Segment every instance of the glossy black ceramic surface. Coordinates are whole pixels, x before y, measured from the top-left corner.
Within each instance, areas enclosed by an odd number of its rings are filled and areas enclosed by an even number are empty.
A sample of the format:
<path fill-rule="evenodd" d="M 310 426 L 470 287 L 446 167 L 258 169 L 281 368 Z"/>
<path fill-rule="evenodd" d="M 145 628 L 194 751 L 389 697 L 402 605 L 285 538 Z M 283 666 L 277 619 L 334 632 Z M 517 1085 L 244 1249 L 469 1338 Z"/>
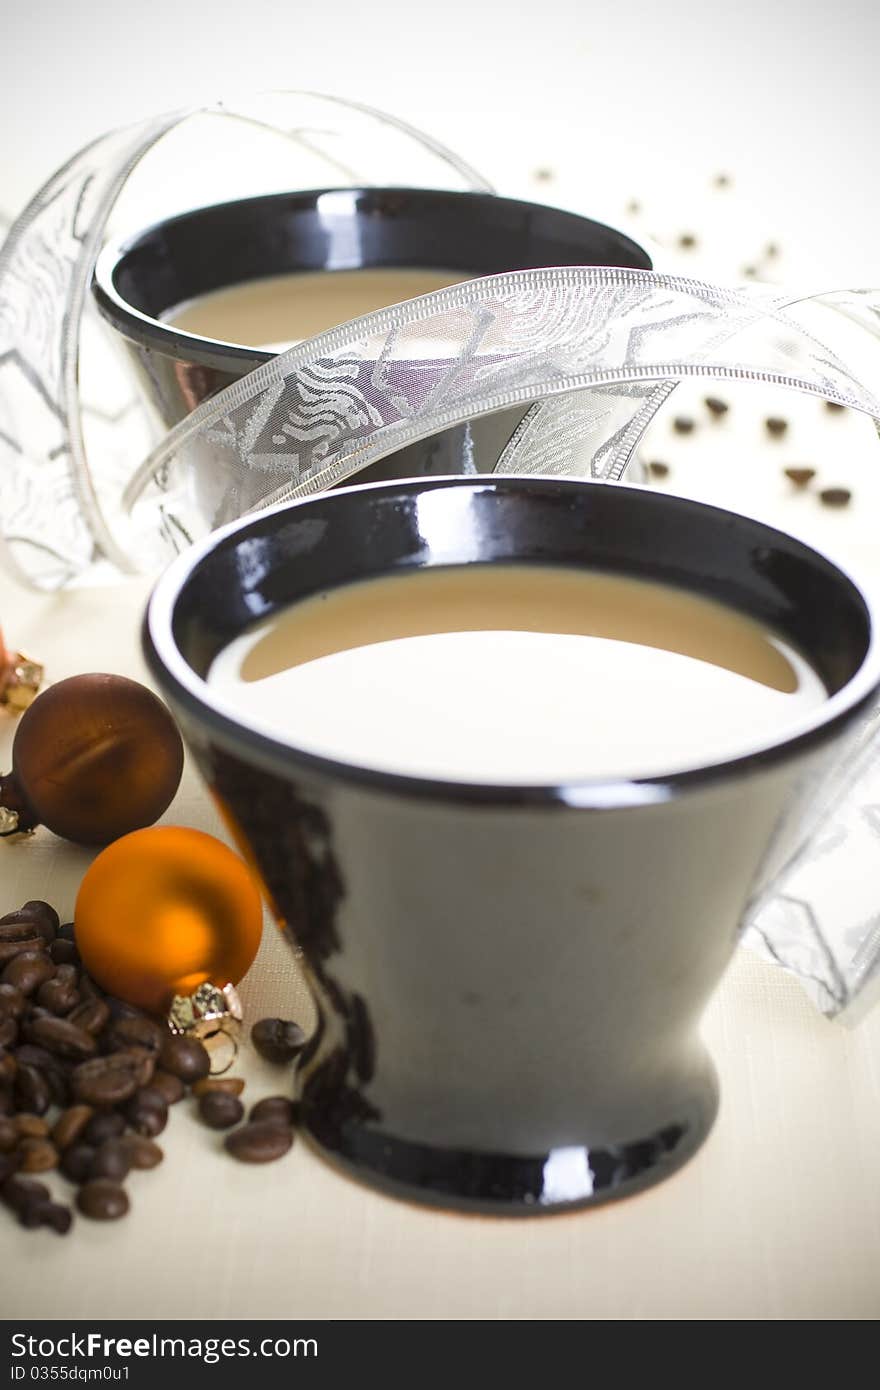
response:
<path fill-rule="evenodd" d="M 325 1155 L 376 1186 L 419 1200 L 474 1211 L 525 1214 L 580 1207 L 638 1190 L 680 1167 L 707 1136 L 717 1107 L 717 1077 L 698 1033 L 700 1017 L 733 952 L 745 903 L 790 852 L 804 804 L 878 686 L 880 671 L 868 606 L 855 584 L 823 557 L 792 538 L 749 519 L 668 495 L 613 485 L 518 479 L 452 480 L 349 489 L 266 512 L 217 534 L 175 562 L 154 591 L 145 623 L 146 656 L 235 838 L 259 872 L 281 929 L 301 948 L 319 1009 L 320 1024 L 303 1060 L 300 1079 L 305 1131 Z M 410 566 L 511 562 L 592 566 L 697 588 L 773 625 L 811 660 L 832 694 L 779 741 L 731 762 L 657 777 L 536 787 L 465 784 L 390 775 L 316 757 L 245 726 L 202 681 L 215 653 L 252 622 L 325 587 Z"/>
<path fill-rule="evenodd" d="M 546 266 L 601 265 L 651 269 L 651 259 L 637 243 L 606 225 L 554 208 L 488 194 L 409 189 L 365 188 L 321 190 L 256 197 L 202 208 L 159 223 L 119 247 L 108 247 L 98 260 L 92 291 L 101 314 L 123 337 L 143 391 L 165 426 L 170 428 L 203 401 L 273 356 L 268 351 L 198 337 L 161 322 L 162 316 L 185 301 L 212 290 L 251 279 L 298 270 L 328 270 L 402 266 L 460 270 L 467 276 Z M 525 411 L 520 408 L 457 428 L 410 447 L 362 472 L 361 480 L 470 471 L 475 456 L 479 472 L 490 470 Z"/>

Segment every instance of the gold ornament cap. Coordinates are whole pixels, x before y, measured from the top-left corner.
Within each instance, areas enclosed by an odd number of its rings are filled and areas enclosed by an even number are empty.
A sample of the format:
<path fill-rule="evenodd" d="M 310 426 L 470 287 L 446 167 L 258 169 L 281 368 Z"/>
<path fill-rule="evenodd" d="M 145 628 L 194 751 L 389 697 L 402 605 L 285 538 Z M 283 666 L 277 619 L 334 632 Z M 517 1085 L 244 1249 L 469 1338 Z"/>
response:
<path fill-rule="evenodd" d="M 203 1043 L 211 1058 L 211 1075 L 222 1075 L 233 1065 L 237 1056 L 243 1016 L 241 1001 L 233 985 L 229 983 L 221 988 L 207 982 L 202 984 L 190 995 L 174 995 L 166 1020 L 173 1034 L 195 1037 Z"/>
<path fill-rule="evenodd" d="M 19 833 L 19 815 L 17 811 L 8 808 L 4 806 L 0 806 L 0 837 L 4 838 L 13 836 Z"/>
<path fill-rule="evenodd" d="M 28 708 L 39 692 L 44 678 L 44 665 L 21 652 L 5 652 L 0 675 L 0 705 L 4 705 L 12 714 L 20 714 Z"/>

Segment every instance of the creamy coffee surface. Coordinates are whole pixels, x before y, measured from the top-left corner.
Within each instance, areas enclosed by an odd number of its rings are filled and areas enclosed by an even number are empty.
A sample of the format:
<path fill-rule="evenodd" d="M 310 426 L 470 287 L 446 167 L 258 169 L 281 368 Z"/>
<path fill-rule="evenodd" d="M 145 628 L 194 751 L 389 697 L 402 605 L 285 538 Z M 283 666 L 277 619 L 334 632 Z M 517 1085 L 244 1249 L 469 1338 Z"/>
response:
<path fill-rule="evenodd" d="M 421 569 L 346 586 L 310 598 L 251 628 L 217 655 L 207 676 L 216 696 L 247 723 L 310 752 L 379 770 L 449 780 L 504 784 L 542 784 L 583 779 L 645 776 L 715 763 L 783 738 L 795 720 L 827 698 L 825 687 L 810 665 L 778 636 L 728 607 L 678 588 L 585 569 L 520 564 L 474 565 Z"/>
<path fill-rule="evenodd" d="M 165 314 L 163 320 L 184 331 L 238 345 L 279 350 L 359 316 L 469 279 L 467 272 L 427 268 L 379 267 L 349 270 L 301 272 L 270 276 L 222 288 L 184 303 Z"/>

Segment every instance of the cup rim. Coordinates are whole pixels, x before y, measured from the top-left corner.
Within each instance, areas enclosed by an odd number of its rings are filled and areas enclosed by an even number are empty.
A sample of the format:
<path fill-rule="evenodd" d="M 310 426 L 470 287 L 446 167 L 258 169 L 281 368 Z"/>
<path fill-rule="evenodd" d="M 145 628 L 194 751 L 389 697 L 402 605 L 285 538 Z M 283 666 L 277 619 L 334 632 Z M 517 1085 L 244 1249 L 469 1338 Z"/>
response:
<path fill-rule="evenodd" d="M 638 485 L 534 476 L 463 477 L 454 475 L 359 484 L 318 494 L 313 498 L 281 503 L 222 526 L 175 558 L 155 583 L 144 614 L 142 636 L 145 659 L 162 692 L 235 754 L 246 753 L 272 770 L 281 765 L 329 779 L 399 795 L 472 804 L 543 806 L 555 805 L 581 809 L 609 810 L 667 802 L 691 790 L 704 788 L 767 769 L 808 752 L 832 738 L 880 694 L 880 639 L 875 606 L 862 585 L 845 567 L 817 547 L 755 518 L 678 494 Z M 414 494 L 440 488 L 527 493 L 538 488 L 574 493 L 583 489 L 610 488 L 622 494 L 650 495 L 703 514 L 709 512 L 754 527 L 766 537 L 778 536 L 824 562 L 852 586 L 865 608 L 869 624 L 868 646 L 859 668 L 841 688 L 792 723 L 786 734 L 744 753 L 700 766 L 642 776 L 580 777 L 545 783 L 474 782 L 389 771 L 315 753 L 245 722 L 237 706 L 222 699 L 190 665 L 174 638 L 173 625 L 176 603 L 197 567 L 232 536 L 316 501 L 377 492 Z"/>
<path fill-rule="evenodd" d="M 650 251 L 618 227 L 573 211 L 538 202 L 471 190 L 453 190 L 403 186 L 341 186 L 260 194 L 208 204 L 166 217 L 106 244 L 97 257 L 92 276 L 92 296 L 102 316 L 125 337 L 174 358 L 181 358 L 224 370 L 270 361 L 278 352 L 184 331 L 135 307 L 116 287 L 115 274 L 126 256 L 152 236 L 199 217 L 221 216 L 225 209 L 301 205 L 304 212 L 328 195 L 351 195 L 353 211 L 359 198 L 407 194 L 427 201 L 450 200 L 462 206 L 496 205 L 536 212 L 575 222 L 617 239 L 621 253 L 632 255 L 632 268 L 650 270 L 654 261 Z M 514 267 L 498 272 L 485 272 L 486 276 L 497 273 L 509 273 Z"/>

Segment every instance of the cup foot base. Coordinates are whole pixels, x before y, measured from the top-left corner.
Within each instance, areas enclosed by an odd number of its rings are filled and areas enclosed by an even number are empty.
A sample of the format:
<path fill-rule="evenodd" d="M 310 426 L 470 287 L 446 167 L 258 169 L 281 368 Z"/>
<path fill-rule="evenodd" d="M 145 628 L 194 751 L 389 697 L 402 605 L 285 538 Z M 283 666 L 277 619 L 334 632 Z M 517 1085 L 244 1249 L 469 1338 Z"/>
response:
<path fill-rule="evenodd" d="M 533 1157 L 430 1146 L 397 1138 L 366 1125 L 328 1122 L 326 1114 L 306 1111 L 303 1117 L 304 1135 L 318 1153 L 353 1177 L 397 1197 L 465 1212 L 511 1216 L 534 1216 L 582 1209 L 637 1193 L 671 1175 L 695 1153 L 709 1133 L 717 1108 L 717 1095 L 704 1096 L 686 1115 L 643 1137 L 606 1147 L 564 1146 Z"/>

